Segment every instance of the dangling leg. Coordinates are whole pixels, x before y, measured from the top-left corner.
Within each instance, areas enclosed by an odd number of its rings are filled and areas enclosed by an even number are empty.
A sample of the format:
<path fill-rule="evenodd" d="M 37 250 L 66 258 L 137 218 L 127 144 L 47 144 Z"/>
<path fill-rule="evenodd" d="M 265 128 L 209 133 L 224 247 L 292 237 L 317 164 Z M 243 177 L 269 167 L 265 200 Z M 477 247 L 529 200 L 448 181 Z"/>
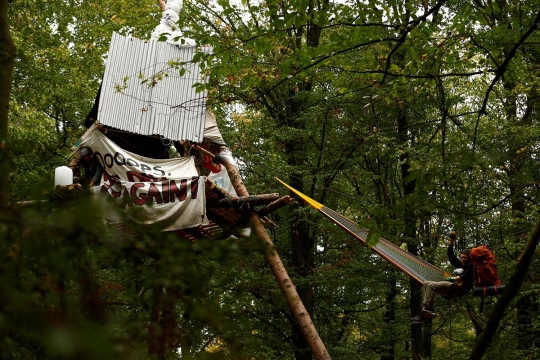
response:
<path fill-rule="evenodd" d="M 436 293 L 437 294 L 447 294 L 451 289 L 454 284 L 448 281 L 440 281 L 436 282 L 430 281 L 424 282 L 424 300 L 423 302 L 424 306 L 422 312 L 422 316 L 429 318 L 433 318 L 438 315 L 434 312 L 434 306 L 433 306 Z M 444 297 L 447 298 L 448 296 Z"/>
<path fill-rule="evenodd" d="M 433 305 L 436 293 L 438 282 L 427 281 L 423 283 L 423 306 L 421 314 L 422 318 L 430 319 L 436 317 L 437 315 L 433 310 Z"/>
<path fill-rule="evenodd" d="M 435 292 L 431 285 L 434 281 L 426 281 L 422 284 L 423 290 L 423 306 L 420 314 L 410 319 L 412 323 L 421 323 L 428 319 L 435 318 L 433 317 L 438 316 L 432 311 L 434 298 L 435 296 Z"/>

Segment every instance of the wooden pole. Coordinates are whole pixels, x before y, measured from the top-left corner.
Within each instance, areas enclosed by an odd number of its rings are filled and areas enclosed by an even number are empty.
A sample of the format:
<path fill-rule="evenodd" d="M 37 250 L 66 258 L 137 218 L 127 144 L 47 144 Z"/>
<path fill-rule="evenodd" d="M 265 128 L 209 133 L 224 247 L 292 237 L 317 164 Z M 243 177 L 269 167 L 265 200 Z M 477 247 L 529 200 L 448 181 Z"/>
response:
<path fill-rule="evenodd" d="M 278 210 L 294 201 L 294 199 L 288 195 L 286 195 L 275 201 L 269 204 L 263 208 L 256 212 L 258 213 L 258 214 L 261 218 L 273 212 Z"/>
<path fill-rule="evenodd" d="M 8 203 L 8 206 L 14 206 L 12 205 L 21 206 L 29 206 L 41 204 L 46 203 L 50 200 L 28 200 L 26 201 L 21 201 L 12 203 Z"/>
<path fill-rule="evenodd" d="M 293 283 L 289 277 L 285 268 L 259 216 L 256 212 L 252 211 L 248 217 L 253 227 L 253 231 L 264 244 L 265 251 L 265 255 L 275 277 L 289 305 L 290 309 L 298 324 L 314 356 L 318 360 L 332 360 L 326 349 L 324 344 L 319 336 L 310 316 L 300 298 Z M 238 196 L 250 196 L 242 180 L 238 170 L 234 165 L 224 161 L 228 174 Z"/>
<path fill-rule="evenodd" d="M 223 199 L 207 199 L 207 206 L 210 207 L 231 208 L 232 207 L 238 208 L 239 207 L 248 206 L 267 205 L 279 199 L 279 193 L 275 193 L 273 194 L 265 194 L 246 196 L 235 197 L 231 197 Z"/>

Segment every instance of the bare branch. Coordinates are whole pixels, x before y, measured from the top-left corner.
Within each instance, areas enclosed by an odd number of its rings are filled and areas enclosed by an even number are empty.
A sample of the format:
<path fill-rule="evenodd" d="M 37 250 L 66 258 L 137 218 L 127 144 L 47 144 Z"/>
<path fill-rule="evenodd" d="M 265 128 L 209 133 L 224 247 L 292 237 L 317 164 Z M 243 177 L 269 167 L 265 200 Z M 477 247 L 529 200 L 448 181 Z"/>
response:
<path fill-rule="evenodd" d="M 540 221 L 538 221 L 533 231 L 530 235 L 526 246 L 521 255 L 518 263 L 512 276 L 507 283 L 505 291 L 495 306 L 482 333 L 478 339 L 469 360 L 480 360 L 483 356 L 494 336 L 507 308 L 520 289 L 531 263 L 533 257 L 540 240 Z"/>
<path fill-rule="evenodd" d="M 438 206 L 438 208 L 459 214 L 470 216 L 477 216 L 482 215 L 489 212 L 505 202 L 506 201 L 512 196 L 509 194 L 504 197 L 499 201 L 491 205 L 485 209 L 479 212 L 475 213 L 470 213 L 463 211 L 456 210 L 446 207 Z"/>
<path fill-rule="evenodd" d="M 349 73 L 362 74 L 384 74 L 388 76 L 409 78 L 428 79 L 435 79 L 435 76 L 431 74 L 419 75 L 400 74 L 391 72 L 387 70 L 346 70 L 342 68 L 338 67 L 325 67 L 327 68 L 334 69 L 340 71 Z M 474 71 L 476 72 L 462 73 L 455 73 L 453 72 L 437 75 L 438 78 L 453 77 L 466 77 L 483 74 L 483 71 Z M 496 72 L 496 70 L 488 70 L 488 72 Z"/>

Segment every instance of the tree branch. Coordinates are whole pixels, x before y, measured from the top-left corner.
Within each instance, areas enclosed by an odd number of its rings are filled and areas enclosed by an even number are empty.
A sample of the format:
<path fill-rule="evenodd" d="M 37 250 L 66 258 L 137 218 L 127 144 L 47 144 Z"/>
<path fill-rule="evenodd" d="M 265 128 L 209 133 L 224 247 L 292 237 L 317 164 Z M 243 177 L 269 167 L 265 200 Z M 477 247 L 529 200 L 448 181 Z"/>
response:
<path fill-rule="evenodd" d="M 540 19 L 540 12 L 538 12 L 534 21 L 532 25 L 529 29 L 520 39 L 514 46 L 509 53 L 503 62 L 496 71 L 496 76 L 492 81 L 486 93 L 480 110 L 476 122 L 475 129 L 473 139 L 473 146 L 472 150 L 474 154 L 476 146 L 478 128 L 480 119 L 483 115 L 487 114 L 486 109 L 489 96 L 495 85 L 504 74 L 510 62 L 515 55 L 518 49 L 533 32 L 537 30 Z"/>
<path fill-rule="evenodd" d="M 507 200 L 511 197 L 511 195 L 507 195 L 499 201 L 498 202 L 493 204 L 482 211 L 481 211 L 477 213 L 470 213 L 462 211 L 455 210 L 450 208 L 444 207 L 439 206 L 438 208 L 452 212 L 456 214 L 460 214 L 470 216 L 477 216 L 482 215 L 496 208 Z"/>
<path fill-rule="evenodd" d="M 530 265 L 536 249 L 540 240 L 540 220 L 539 220 L 530 236 L 525 248 L 521 254 L 520 260 L 516 266 L 514 273 L 507 283 L 505 291 L 495 306 L 487 322 L 484 330 L 478 339 L 469 360 L 480 360 L 490 344 L 509 304 L 519 291 Z"/>
<path fill-rule="evenodd" d="M 433 79 L 436 77 L 433 74 L 419 75 L 401 74 L 390 72 L 387 70 L 346 70 L 342 68 L 336 67 L 323 67 L 349 73 L 360 74 L 384 74 L 388 76 L 401 77 L 407 78 L 428 79 Z M 436 76 L 440 78 L 451 77 L 468 77 L 483 74 L 483 71 L 474 71 L 476 72 L 462 73 L 447 73 L 438 75 Z M 491 69 L 486 72 L 491 72 L 495 73 L 496 71 Z"/>
<path fill-rule="evenodd" d="M 411 31 L 415 27 L 427 19 L 428 16 L 437 11 L 438 11 L 447 0 L 440 0 L 435 6 L 431 8 L 431 10 L 427 12 L 423 15 L 412 21 L 406 23 L 407 27 L 403 31 L 396 46 L 390 52 L 387 57 L 386 66 L 386 71 L 390 68 L 392 56 L 399 48 L 405 41 L 406 38 Z M 380 84 L 384 84 L 386 78 L 386 74 L 381 81 Z"/>

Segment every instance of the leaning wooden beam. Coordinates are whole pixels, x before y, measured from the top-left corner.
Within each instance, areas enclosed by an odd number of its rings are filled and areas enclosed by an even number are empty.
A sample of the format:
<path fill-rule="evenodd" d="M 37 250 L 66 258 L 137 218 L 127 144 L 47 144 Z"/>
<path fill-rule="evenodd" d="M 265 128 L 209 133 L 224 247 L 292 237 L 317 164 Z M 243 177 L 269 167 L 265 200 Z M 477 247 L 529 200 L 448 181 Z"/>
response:
<path fill-rule="evenodd" d="M 265 255 L 275 277 L 289 305 L 290 309 L 298 324 L 314 356 L 318 360 L 327 360 L 331 359 L 312 321 L 310 316 L 300 298 L 293 283 L 289 277 L 285 268 L 263 224 L 259 215 L 253 210 L 248 217 L 253 227 L 253 231 L 265 245 Z M 234 165 L 224 162 L 226 169 L 238 196 L 250 196 L 242 180 L 238 170 Z"/>
<path fill-rule="evenodd" d="M 271 213 L 276 211 L 285 206 L 293 202 L 294 200 L 291 196 L 287 195 L 269 204 L 263 208 L 257 211 L 258 214 L 261 218 Z"/>
<path fill-rule="evenodd" d="M 273 194 L 266 194 L 246 196 L 233 197 L 222 199 L 207 199 L 206 202 L 207 207 L 231 208 L 232 207 L 239 208 L 243 207 L 247 205 L 253 206 L 262 205 L 266 205 L 280 198 L 278 193 Z"/>
<path fill-rule="evenodd" d="M 10 203 L 8 203 L 8 206 L 14 205 L 19 206 L 29 206 L 41 204 L 46 203 L 50 200 L 29 200 L 27 201 L 22 201 Z"/>
<path fill-rule="evenodd" d="M 199 145 L 195 143 L 190 143 L 195 151 L 199 151 L 207 155 L 213 159 L 215 158 L 215 155 L 211 152 L 203 148 Z"/>

